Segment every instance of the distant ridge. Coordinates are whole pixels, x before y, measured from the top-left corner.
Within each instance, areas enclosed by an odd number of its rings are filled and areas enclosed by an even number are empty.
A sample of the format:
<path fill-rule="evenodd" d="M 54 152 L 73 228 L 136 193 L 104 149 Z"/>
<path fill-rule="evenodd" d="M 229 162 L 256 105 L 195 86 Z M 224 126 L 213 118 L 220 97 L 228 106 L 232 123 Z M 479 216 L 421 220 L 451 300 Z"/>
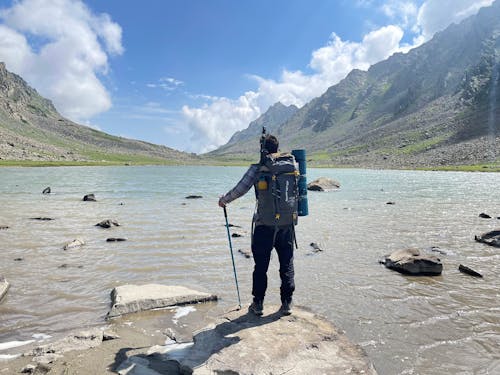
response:
<path fill-rule="evenodd" d="M 91 128 L 77 124 L 61 116 L 53 105 L 51 101 L 42 97 L 19 76 L 8 71 L 4 63 L 0 62 L 0 161 L 41 161 L 60 162 L 103 162 L 118 163 L 122 162 L 143 163 L 189 163 L 200 159 L 194 155 L 177 151 L 167 147 L 130 139 L 114 136 L 105 133 Z"/>
<path fill-rule="evenodd" d="M 317 164 L 384 168 L 429 167 L 451 165 L 500 164 L 500 0 L 483 9 L 475 15 L 436 34 L 433 39 L 405 54 L 398 53 L 372 66 L 366 71 L 354 70 L 341 82 L 331 87 L 322 95 L 292 113 L 290 118 L 283 122 L 270 117 L 265 126 L 277 132 L 282 149 L 305 148 L 311 160 Z M 233 157 L 248 158 L 258 148 L 258 136 L 253 135 L 253 140 L 239 137 L 237 132 L 228 143 L 209 154 L 224 157 L 230 150 Z M 241 134 L 254 134 L 256 126 L 254 121 Z M 249 142 L 255 144 L 254 148 L 249 148 Z M 266 113 L 260 118 L 268 118 Z M 275 111 L 272 106 L 268 112 Z"/>

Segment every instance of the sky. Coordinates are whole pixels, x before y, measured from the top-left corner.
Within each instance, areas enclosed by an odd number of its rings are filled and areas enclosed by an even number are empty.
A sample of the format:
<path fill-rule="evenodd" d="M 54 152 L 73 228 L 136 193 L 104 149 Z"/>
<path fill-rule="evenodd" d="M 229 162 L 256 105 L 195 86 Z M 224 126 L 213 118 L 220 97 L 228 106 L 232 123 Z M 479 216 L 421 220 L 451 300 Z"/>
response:
<path fill-rule="evenodd" d="M 62 115 L 74 121 L 114 135 L 165 145 L 182 151 L 204 153 L 225 144 L 235 132 L 245 128 L 276 102 L 301 107 L 344 78 L 354 68 L 365 70 L 396 52 L 407 52 L 432 38 L 434 34 L 492 4 L 492 0 L 190 0 L 0 0 L 0 61 L 5 62 L 7 69 L 23 78 L 43 96 L 51 100 Z"/>

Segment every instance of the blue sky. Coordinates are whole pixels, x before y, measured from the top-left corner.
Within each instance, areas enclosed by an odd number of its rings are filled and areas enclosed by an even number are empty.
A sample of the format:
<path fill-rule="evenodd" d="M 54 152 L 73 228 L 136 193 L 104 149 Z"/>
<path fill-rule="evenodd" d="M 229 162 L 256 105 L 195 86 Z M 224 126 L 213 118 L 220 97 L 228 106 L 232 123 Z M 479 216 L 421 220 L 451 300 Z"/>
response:
<path fill-rule="evenodd" d="M 121 0 L 0 0 L 0 60 L 5 62 L 9 70 L 20 75 L 44 96 L 52 100 L 61 113 L 72 120 L 113 134 L 169 146 L 180 150 L 199 153 L 208 151 L 225 143 L 235 131 L 245 128 L 275 102 L 301 106 L 344 78 L 353 68 L 364 69 L 396 52 L 404 52 L 430 39 L 436 32 L 477 12 L 480 7 L 490 5 L 494 0 L 258 0 L 246 1 L 224 0 L 146 0 L 141 2 Z"/>

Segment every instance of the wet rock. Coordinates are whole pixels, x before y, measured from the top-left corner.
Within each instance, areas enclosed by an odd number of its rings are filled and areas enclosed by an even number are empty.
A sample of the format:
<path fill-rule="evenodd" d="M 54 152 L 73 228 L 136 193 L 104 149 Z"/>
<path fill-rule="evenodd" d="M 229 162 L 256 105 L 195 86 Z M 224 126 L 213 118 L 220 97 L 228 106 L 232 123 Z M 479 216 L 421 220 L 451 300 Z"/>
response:
<path fill-rule="evenodd" d="M 228 227 L 232 227 L 241 228 L 241 226 L 237 225 L 235 225 L 230 223 L 229 222 Z M 226 226 L 225 223 L 224 226 Z"/>
<path fill-rule="evenodd" d="M 382 262 L 387 268 L 392 269 L 401 273 L 417 276 L 423 275 L 432 276 L 440 275 L 442 272 L 443 266 L 439 258 L 435 256 L 422 254 L 418 249 L 410 248 L 412 249 L 399 250 L 385 256 L 385 260 Z"/>
<path fill-rule="evenodd" d="M 121 338 L 120 337 L 117 333 L 110 329 L 107 329 L 103 331 L 103 341 L 108 341 L 113 340 Z"/>
<path fill-rule="evenodd" d="M 31 220 L 46 221 L 51 221 L 55 219 L 48 217 L 33 217 L 29 219 Z"/>
<path fill-rule="evenodd" d="M 217 300 L 217 296 L 212 294 L 201 292 L 180 286 L 171 286 L 155 284 L 148 284 L 144 285 L 124 285 L 114 288 L 111 293 L 112 306 L 106 317 L 110 318 L 125 314 L 177 305 L 190 304 Z"/>
<path fill-rule="evenodd" d="M 67 243 L 63 246 L 63 250 L 67 250 L 79 247 L 84 245 L 85 243 L 82 238 L 77 238 L 72 241 Z"/>
<path fill-rule="evenodd" d="M 340 188 L 340 183 L 332 179 L 324 177 L 321 177 L 307 184 L 307 189 L 311 191 L 326 191 L 335 190 Z"/>
<path fill-rule="evenodd" d="M 46 374 L 50 372 L 51 368 L 45 364 L 39 363 L 35 365 L 29 364 L 22 368 L 20 372 L 23 373 L 27 374 L 40 375 Z"/>
<path fill-rule="evenodd" d="M 48 364 L 53 362 L 58 359 L 62 358 L 63 354 L 70 351 L 90 349 L 101 345 L 103 338 L 103 333 L 100 329 L 97 328 L 86 331 L 75 333 L 55 342 L 36 347 L 32 350 L 24 354 L 24 356 L 33 356 L 33 361 L 44 364 Z"/>
<path fill-rule="evenodd" d="M 93 194 L 88 194 L 83 197 L 83 201 L 91 201 L 95 202 L 96 200 L 95 195 Z"/>
<path fill-rule="evenodd" d="M 7 293 L 8 289 L 9 289 L 10 285 L 7 281 L 3 276 L 0 276 L 0 301 L 2 301 L 2 300 Z"/>
<path fill-rule="evenodd" d="M 112 220 L 109 219 L 105 220 L 104 220 L 94 225 L 97 226 L 98 226 L 102 228 L 110 228 L 113 226 L 120 226 L 120 225 L 116 220 Z"/>
<path fill-rule="evenodd" d="M 186 196 L 185 199 L 200 199 L 204 197 L 200 195 L 188 195 L 190 196 Z"/>
<path fill-rule="evenodd" d="M 252 257 L 252 253 L 251 250 L 245 249 L 238 249 L 238 252 L 244 256 L 246 258 L 250 258 Z"/>
<path fill-rule="evenodd" d="M 109 242 L 120 242 L 127 241 L 127 239 L 125 238 L 107 238 L 106 241 Z"/>
<path fill-rule="evenodd" d="M 324 250 L 320 248 L 319 244 L 318 244 L 314 242 L 313 242 L 311 243 L 310 244 L 310 245 L 313 249 L 315 252 L 323 251 Z"/>
<path fill-rule="evenodd" d="M 46 187 L 42 192 L 42 194 L 49 194 L 51 193 L 51 189 L 50 187 Z"/>
<path fill-rule="evenodd" d="M 9 226 L 4 225 L 0 225 L 0 230 L 4 230 L 9 229 Z"/>
<path fill-rule="evenodd" d="M 478 242 L 484 243 L 491 246 L 500 248 L 500 230 L 495 230 L 488 232 L 484 233 L 479 236 L 475 236 L 475 240 Z"/>
<path fill-rule="evenodd" d="M 397 204 L 393 201 L 389 201 L 385 203 L 388 205 L 393 205 Z"/>
<path fill-rule="evenodd" d="M 245 235 L 240 232 L 233 232 L 231 235 L 231 237 L 235 238 L 239 238 L 244 236 Z"/>
<path fill-rule="evenodd" d="M 178 361 L 181 373 L 204 374 L 355 374 L 375 375 L 376 371 L 361 347 L 350 342 L 348 338 L 329 321 L 312 313 L 299 308 L 294 308 L 293 315 L 285 317 L 278 313 L 278 306 L 270 306 L 265 309 L 263 317 L 257 317 L 244 310 L 230 312 L 219 318 L 216 323 L 202 330 L 193 337 L 193 344 L 182 354 L 182 350 L 156 348 L 158 353 L 162 353 L 164 360 Z M 181 344 L 177 346 L 182 349 Z"/>
<path fill-rule="evenodd" d="M 491 219 L 491 216 L 485 213 L 480 213 L 479 216 L 481 218 L 487 219 Z"/>
<path fill-rule="evenodd" d="M 479 273 L 475 271 L 468 267 L 461 264 L 460 264 L 458 268 L 460 272 L 465 273 L 472 276 L 482 278 L 483 276 Z"/>
<path fill-rule="evenodd" d="M 24 259 L 20 257 L 16 258 L 14 258 L 14 261 L 23 261 Z"/>

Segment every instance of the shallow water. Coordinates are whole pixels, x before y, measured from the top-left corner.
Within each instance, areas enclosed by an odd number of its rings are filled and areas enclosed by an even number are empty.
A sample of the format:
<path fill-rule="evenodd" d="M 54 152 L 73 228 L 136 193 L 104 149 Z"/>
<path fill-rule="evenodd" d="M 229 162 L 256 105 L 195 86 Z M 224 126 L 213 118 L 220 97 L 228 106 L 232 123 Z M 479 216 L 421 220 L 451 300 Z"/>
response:
<path fill-rule="evenodd" d="M 500 374 L 500 293 L 499 272 L 500 250 L 474 241 L 474 235 L 500 228 L 500 174 L 437 172 L 309 169 L 308 180 L 322 176 L 334 178 L 343 185 L 339 191 L 324 193 L 309 192 L 309 216 L 301 219 L 297 231 L 299 248 L 296 252 L 296 304 L 306 306 L 330 319 L 365 349 L 380 374 Z M 11 282 L 11 289 L 0 305 L 0 343 L 32 340 L 34 334 L 53 335 L 79 327 L 102 324 L 110 304 L 109 293 L 113 287 L 127 283 L 150 283 L 177 284 L 217 293 L 222 307 L 235 306 L 237 299 L 223 213 L 217 205 L 218 196 L 233 186 L 246 169 L 237 167 L 153 167 L 0 168 L 0 225 L 8 225 L 10 229 L 0 230 L 0 273 Z M 445 269 L 440 277 L 408 277 L 386 269 L 377 262 L 385 254 L 406 247 L 428 248 L 435 245 L 448 255 L 440 255 Z M 248 249 L 251 217 L 254 209 L 254 193 L 250 192 L 227 208 L 230 222 L 242 226 L 246 236 L 232 239 L 242 302 L 250 303 L 252 261 L 237 253 L 238 249 Z M 270 269 L 270 282 L 266 302 L 278 304 L 279 300 L 278 264 L 274 255 Z M 458 272 L 458 264 L 464 264 L 482 273 L 484 278 L 474 278 Z M 116 219 L 122 226 L 102 230 L 94 225 L 104 219 Z M 87 243 L 80 248 L 61 250 L 64 244 L 79 237 Z M 82 197 L 90 192 L 96 194 L 97 202 L 83 202 Z M 310 242 L 318 242 L 324 252 L 313 253 Z M 108 237 L 126 237 L 127 242 L 105 242 Z M 34 221 L 31 217 L 52 217 L 53 221 Z M 480 212 L 489 213 L 494 219 L 479 219 Z M 203 195 L 202 199 L 186 200 L 185 195 Z M 41 195 L 42 189 L 52 187 L 52 195 Z"/>

